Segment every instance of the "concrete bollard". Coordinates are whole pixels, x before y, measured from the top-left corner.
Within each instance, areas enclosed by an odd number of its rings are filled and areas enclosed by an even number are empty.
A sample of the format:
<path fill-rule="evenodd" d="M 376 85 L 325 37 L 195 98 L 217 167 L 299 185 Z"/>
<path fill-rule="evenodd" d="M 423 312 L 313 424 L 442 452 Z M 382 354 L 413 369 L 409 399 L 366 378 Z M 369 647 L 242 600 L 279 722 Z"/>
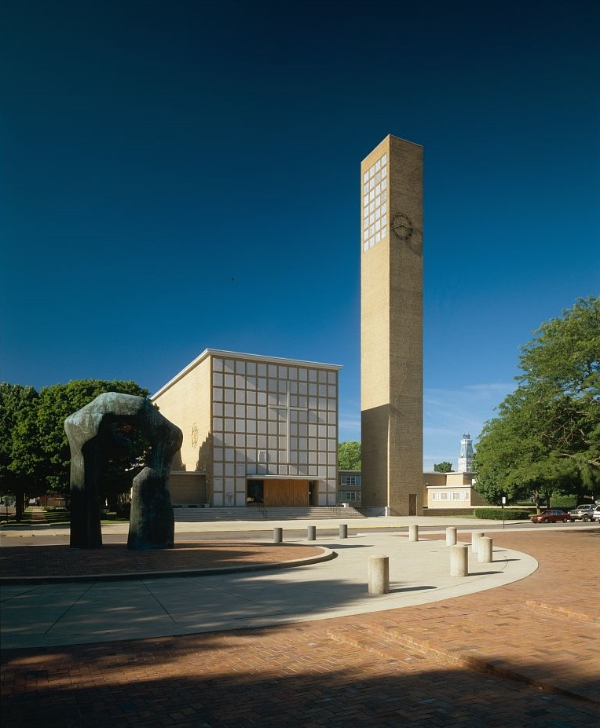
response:
<path fill-rule="evenodd" d="M 316 540 L 316 526 L 308 526 L 307 529 L 307 540 L 312 541 Z"/>
<path fill-rule="evenodd" d="M 368 579 L 368 593 L 377 595 L 389 593 L 389 557 L 384 555 L 374 555 L 369 558 Z"/>
<path fill-rule="evenodd" d="M 454 546 L 457 542 L 457 527 L 447 527 L 446 532 L 446 546 Z"/>
<path fill-rule="evenodd" d="M 489 563 L 493 562 L 493 538 L 483 536 L 478 539 L 478 563 Z"/>
<path fill-rule="evenodd" d="M 282 543 L 282 539 L 283 529 L 281 528 L 274 528 L 273 537 L 273 542 L 276 543 Z"/>
<path fill-rule="evenodd" d="M 468 576 L 468 546 L 465 544 L 457 544 L 452 546 L 451 552 L 450 575 L 453 576 Z"/>
<path fill-rule="evenodd" d="M 419 540 L 418 527 L 419 529 L 418 525 L 414 524 L 415 525 L 409 525 L 409 541 L 411 542 L 415 542 Z"/>
<path fill-rule="evenodd" d="M 340 524 L 339 527 L 339 538 L 342 539 L 346 539 L 347 537 L 347 524 Z"/>
<path fill-rule="evenodd" d="M 471 547 L 472 553 L 476 554 L 478 551 L 478 542 L 479 538 L 484 537 L 484 532 L 472 532 L 471 541 Z"/>

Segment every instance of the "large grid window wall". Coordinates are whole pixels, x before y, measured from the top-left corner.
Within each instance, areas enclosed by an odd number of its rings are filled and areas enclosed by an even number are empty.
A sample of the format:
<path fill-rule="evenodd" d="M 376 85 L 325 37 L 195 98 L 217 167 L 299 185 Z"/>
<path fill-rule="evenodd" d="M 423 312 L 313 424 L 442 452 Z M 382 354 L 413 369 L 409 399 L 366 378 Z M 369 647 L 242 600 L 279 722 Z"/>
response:
<path fill-rule="evenodd" d="M 220 499 L 218 493 L 226 493 L 222 502 L 229 502 L 235 492 L 235 501 L 239 506 L 245 500 L 246 474 L 316 478 L 324 480 L 335 490 L 337 467 L 337 371 L 307 367 L 232 359 L 213 358 L 212 372 L 213 420 L 213 487 L 216 504 Z"/>

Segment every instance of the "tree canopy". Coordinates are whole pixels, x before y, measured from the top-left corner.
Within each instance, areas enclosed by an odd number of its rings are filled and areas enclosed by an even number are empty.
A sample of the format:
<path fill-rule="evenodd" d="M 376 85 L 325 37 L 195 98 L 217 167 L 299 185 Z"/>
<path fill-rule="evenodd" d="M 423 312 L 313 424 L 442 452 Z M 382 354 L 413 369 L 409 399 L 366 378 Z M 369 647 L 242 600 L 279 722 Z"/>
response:
<path fill-rule="evenodd" d="M 30 412 L 36 408 L 38 394 L 34 388 L 2 382 L 0 386 L 0 488 L 3 494 L 10 493 L 17 496 L 16 501 L 17 519 L 21 518 L 23 502 L 23 497 L 29 486 L 33 487 L 36 477 L 36 466 L 37 460 L 34 447 L 27 449 L 22 448 L 24 431 L 23 423 L 30 418 Z"/>
<path fill-rule="evenodd" d="M 519 364 L 522 374 L 516 377 L 517 387 L 498 407 L 498 416 L 485 424 L 476 447 L 475 463 L 478 476 L 476 488 L 492 503 L 499 503 L 503 494 L 510 500 L 533 496 L 537 504 L 543 496 L 548 502 L 552 493 L 566 493 L 580 496 L 593 490 L 600 482 L 600 298 L 589 297 L 577 301 L 573 307 L 564 311 L 561 317 L 546 322 L 535 332 L 532 341 L 522 347 Z"/>
<path fill-rule="evenodd" d="M 444 461 L 440 463 L 434 464 L 434 472 L 447 473 L 452 471 L 452 463 L 448 461 Z"/>
<path fill-rule="evenodd" d="M 342 470 L 361 470 L 361 443 L 357 441 L 345 441 L 338 444 L 338 458 L 339 468 Z"/>
<path fill-rule="evenodd" d="M 0 488 L 17 496 L 17 509 L 25 495 L 36 496 L 49 491 L 68 494 L 70 475 L 70 450 L 64 427 L 64 420 L 103 392 L 117 392 L 146 397 L 149 391 L 130 381 L 76 380 L 65 385 L 59 384 L 41 389 L 39 393 L 31 387 L 5 383 L 0 383 Z M 125 428 L 115 427 L 114 445 L 107 454 L 107 465 L 103 480 L 104 495 L 114 492 L 122 492 L 130 487 L 132 477 L 123 471 L 131 469 L 143 454 L 145 444 Z"/>

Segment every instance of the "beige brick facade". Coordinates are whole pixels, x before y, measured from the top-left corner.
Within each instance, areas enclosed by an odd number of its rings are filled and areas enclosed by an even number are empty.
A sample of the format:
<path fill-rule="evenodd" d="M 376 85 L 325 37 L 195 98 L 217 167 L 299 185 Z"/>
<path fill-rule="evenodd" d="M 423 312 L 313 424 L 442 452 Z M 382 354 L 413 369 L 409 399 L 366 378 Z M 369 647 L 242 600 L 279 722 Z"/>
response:
<path fill-rule="evenodd" d="M 422 248 L 423 236 L 422 197 L 423 151 L 421 146 L 388 135 L 366 158 L 361 165 L 361 392 L 362 430 L 362 506 L 369 508 L 388 508 L 395 515 L 416 515 L 422 512 L 423 389 L 422 382 L 422 306 L 423 284 Z"/>

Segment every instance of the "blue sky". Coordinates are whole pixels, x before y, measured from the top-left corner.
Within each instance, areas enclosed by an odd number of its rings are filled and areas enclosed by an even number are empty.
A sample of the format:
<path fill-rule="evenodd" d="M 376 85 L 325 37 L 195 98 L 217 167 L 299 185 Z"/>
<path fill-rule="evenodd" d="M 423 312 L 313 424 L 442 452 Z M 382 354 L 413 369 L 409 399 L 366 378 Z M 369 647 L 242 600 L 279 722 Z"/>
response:
<path fill-rule="evenodd" d="M 595 0 L 454 1 L 435 0 L 274 2 L 163 0 L 2 0 L 0 18 L 0 380 L 40 387 L 82 378 L 132 379 L 154 392 L 207 347 L 340 364 L 340 440 L 360 439 L 359 273 L 360 255 L 360 161 L 389 133 L 424 145 L 424 467 L 448 459 L 456 465 L 461 435 L 467 430 L 475 438 L 514 383 L 520 350 L 543 321 L 558 316 L 581 296 L 598 295 L 600 272 L 600 4 Z"/>

